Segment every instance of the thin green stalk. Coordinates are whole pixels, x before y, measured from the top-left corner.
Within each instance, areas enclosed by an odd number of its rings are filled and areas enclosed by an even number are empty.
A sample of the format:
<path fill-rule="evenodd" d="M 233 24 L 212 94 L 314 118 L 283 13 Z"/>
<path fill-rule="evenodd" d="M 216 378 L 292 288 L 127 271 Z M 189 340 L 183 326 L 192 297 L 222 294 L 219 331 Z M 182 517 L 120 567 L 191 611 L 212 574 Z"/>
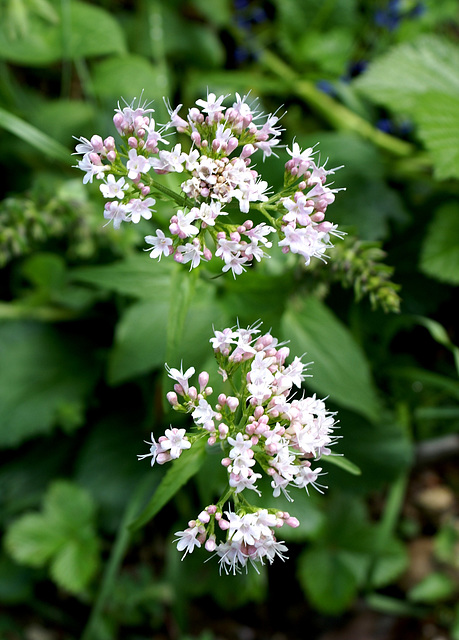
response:
<path fill-rule="evenodd" d="M 7 319 L 9 320 L 14 319 L 30 319 L 47 322 L 55 322 L 73 320 L 79 316 L 80 312 L 72 310 L 48 306 L 43 306 L 35 307 L 24 305 L 17 303 L 8 303 L 0 302 L 0 320 Z"/>
<path fill-rule="evenodd" d="M 376 538 L 376 546 L 367 572 L 366 585 L 367 590 L 371 592 L 372 588 L 372 579 L 377 562 L 385 543 L 393 533 L 395 529 L 402 507 L 409 477 L 409 471 L 404 471 L 392 484 L 388 494 L 382 519 L 378 527 Z"/>
<path fill-rule="evenodd" d="M 303 78 L 282 60 L 270 51 L 266 50 L 260 59 L 261 64 L 268 70 L 281 78 L 283 82 L 289 84 L 292 91 L 307 103 L 336 129 L 351 131 L 370 141 L 382 149 L 396 156 L 405 157 L 414 155 L 415 147 L 409 143 L 381 131 L 377 129 L 366 120 L 315 87 L 313 83 Z"/>
<path fill-rule="evenodd" d="M 128 525 L 139 511 L 147 495 L 151 490 L 152 476 L 147 473 L 139 484 L 125 510 L 110 557 L 106 566 L 101 585 L 95 604 L 91 612 L 89 619 L 80 640 L 97 640 L 97 630 L 99 626 L 101 614 L 112 591 L 120 567 L 131 540 L 132 532 L 129 530 Z"/>

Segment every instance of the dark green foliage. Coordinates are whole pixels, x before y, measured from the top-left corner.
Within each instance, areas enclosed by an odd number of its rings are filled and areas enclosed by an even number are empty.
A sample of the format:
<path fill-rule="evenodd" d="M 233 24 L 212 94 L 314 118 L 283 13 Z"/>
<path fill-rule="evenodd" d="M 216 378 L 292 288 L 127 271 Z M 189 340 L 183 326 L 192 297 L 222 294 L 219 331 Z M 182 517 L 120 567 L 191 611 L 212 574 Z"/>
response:
<path fill-rule="evenodd" d="M 261 1 L 152 0 L 144 3 L 66 0 L 0 0 L 0 154 L 2 169 L 0 204 L 0 519 L 5 544 L 0 555 L 0 603 L 12 611 L 0 614 L 0 637 L 32 637 L 31 621 L 51 635 L 71 640 L 137 640 L 167 636 L 175 640 L 227 638 L 217 618 L 237 619 L 249 610 L 254 637 L 275 635 L 265 624 L 266 614 L 278 607 L 281 584 L 283 634 L 294 640 L 324 616 L 355 615 L 363 603 L 377 611 L 429 621 L 439 636 L 459 639 L 457 503 L 439 516 L 420 511 L 414 495 L 424 476 L 414 465 L 418 443 L 458 433 L 459 423 L 457 288 L 459 281 L 459 53 L 457 1 L 393 2 L 361 0 Z M 273 247 L 272 257 L 235 280 L 228 274 L 217 277 L 212 262 L 198 274 L 165 258 L 158 262 L 141 252 L 151 224 L 104 226 L 102 198 L 96 185 L 83 185 L 73 156 L 74 136 L 111 135 L 113 109 L 120 98 L 154 100 L 156 122 L 168 120 L 161 96 L 189 107 L 206 92 L 251 94 L 263 111 L 281 114 L 287 144 L 316 145 L 329 167 L 345 165 L 333 178 L 338 193 L 331 218 L 349 233 L 328 252 L 327 265 L 319 261 L 307 268 Z M 163 363 L 217 372 L 209 343 L 212 330 L 259 320 L 311 363 L 305 391 L 328 399 L 340 422 L 337 465 L 324 463 L 326 496 L 301 494 L 292 506 L 284 497 L 272 499 L 268 482 L 261 503 L 297 514 L 301 525 L 285 532 L 291 560 L 237 576 L 218 576 L 218 567 L 197 550 L 183 560 L 172 543 L 174 533 L 218 495 L 223 476 L 219 459 L 194 448 L 168 469 L 137 460 L 152 432 L 163 433 L 168 426 L 188 427 L 187 419 L 166 407 L 165 394 L 171 387 Z M 411 564 L 408 548 L 419 537 L 431 539 L 434 567 L 414 585 L 400 579 Z M 443 461 L 431 463 L 429 479 L 457 493 L 457 471 Z M 279 188 L 287 152 L 279 148 L 279 159 L 269 158 L 261 170 L 269 182 Z M 167 203 L 159 202 L 157 215 L 164 223 L 171 217 Z"/>

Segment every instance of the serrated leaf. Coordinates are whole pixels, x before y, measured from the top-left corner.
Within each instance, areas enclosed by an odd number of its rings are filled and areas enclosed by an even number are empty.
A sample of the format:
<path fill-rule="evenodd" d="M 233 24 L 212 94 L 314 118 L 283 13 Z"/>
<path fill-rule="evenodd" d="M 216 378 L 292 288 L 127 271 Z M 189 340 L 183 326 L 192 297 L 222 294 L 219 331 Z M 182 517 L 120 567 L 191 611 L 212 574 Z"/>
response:
<path fill-rule="evenodd" d="M 455 95 L 449 95 L 442 93 L 426 93 L 416 105 L 413 111 L 413 117 L 419 127 L 419 136 L 431 154 L 434 166 L 435 177 L 439 180 L 445 180 L 451 178 L 459 178 L 459 92 Z"/>
<path fill-rule="evenodd" d="M 448 95 L 459 95 L 459 76 L 457 72 L 459 65 L 459 47 L 438 36 L 432 35 L 423 35 L 411 43 L 399 44 L 387 53 L 371 63 L 367 71 L 354 82 L 356 88 L 374 101 L 387 107 L 399 113 L 412 114 L 418 105 L 420 97 L 431 92 L 436 92 Z"/>
<path fill-rule="evenodd" d="M 459 236 L 459 206 L 455 203 L 449 203 L 436 211 L 427 231 L 421 251 L 420 267 L 424 273 L 441 281 L 454 285 L 459 285 L 459 244 L 457 240 Z"/>
<path fill-rule="evenodd" d="M 49 521 L 43 514 L 37 513 L 31 513 L 23 516 L 11 524 L 7 531 L 5 538 L 5 547 L 9 554 L 19 563 L 28 565 L 32 567 L 43 567 L 47 562 L 65 543 L 65 536 L 62 531 L 50 525 Z"/>
<path fill-rule="evenodd" d="M 126 49 L 123 31 L 114 17 L 107 11 L 100 7 L 73 0 L 69 7 L 69 16 L 60 15 L 58 20 L 53 22 L 45 21 L 36 15 L 29 15 L 27 37 L 14 37 L 8 27 L 8 21 L 4 20 L 0 25 L 0 57 L 14 63 L 33 66 L 45 66 L 57 61 L 63 57 L 75 59 L 117 53 L 124 53 Z"/>
<path fill-rule="evenodd" d="M 83 542 L 75 540 L 68 542 L 55 556 L 50 566 L 50 570 L 53 580 L 64 589 L 72 593 L 78 593 L 84 590 L 93 577 L 98 568 L 99 562 L 99 546 L 95 538 Z"/>
<path fill-rule="evenodd" d="M 184 451 L 178 459 L 173 461 L 166 474 L 149 502 L 141 514 L 131 523 L 130 528 L 135 530 L 141 527 L 153 518 L 169 501 L 177 492 L 200 468 L 205 458 L 205 439 L 200 439 L 194 443 L 190 449 Z"/>
<path fill-rule="evenodd" d="M 0 326 L 0 360 L 3 364 L 0 368 L 0 446 L 7 447 L 14 446 L 33 436 L 50 432 L 57 425 L 60 410 L 71 405 L 75 406 L 83 402 L 96 380 L 97 368 L 86 343 L 78 340 L 72 335 L 68 336 L 54 328 L 31 322 L 2 322 Z"/>
<path fill-rule="evenodd" d="M 349 408 L 373 420 L 377 419 L 380 409 L 368 364 L 363 351 L 346 328 L 320 300 L 310 297 L 306 300 L 296 299 L 290 303 L 282 319 L 282 337 L 290 342 L 291 353 L 306 354 L 305 359 L 314 362 L 309 371 L 313 377 L 307 379 L 307 386 L 318 392 L 323 397 L 328 396 L 337 403 Z"/>
<path fill-rule="evenodd" d="M 357 580 L 354 574 L 343 560 L 339 552 L 323 548 L 314 548 L 302 553 L 298 562 L 298 577 L 300 584 L 315 607 L 321 612 L 329 614 L 338 614 L 348 607 L 356 595 L 357 587 Z"/>

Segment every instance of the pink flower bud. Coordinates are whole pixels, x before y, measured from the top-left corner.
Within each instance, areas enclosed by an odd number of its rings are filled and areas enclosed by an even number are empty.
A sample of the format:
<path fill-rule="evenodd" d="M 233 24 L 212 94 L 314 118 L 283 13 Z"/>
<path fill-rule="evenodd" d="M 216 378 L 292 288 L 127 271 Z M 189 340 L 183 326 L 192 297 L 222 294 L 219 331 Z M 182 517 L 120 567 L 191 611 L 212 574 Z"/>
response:
<path fill-rule="evenodd" d="M 107 153 L 107 158 L 111 164 L 112 163 L 115 162 L 117 154 L 116 155 L 116 151 L 112 150 Z"/>
<path fill-rule="evenodd" d="M 227 398 L 227 404 L 231 412 L 235 412 L 239 405 L 239 400 L 235 397 L 231 397 L 231 396 Z"/>
<path fill-rule="evenodd" d="M 285 520 L 285 524 L 293 528 L 297 528 L 298 527 L 300 523 L 298 519 L 295 517 L 291 516 L 286 519 Z"/>
<path fill-rule="evenodd" d="M 226 395 L 222 393 L 222 394 L 219 395 L 217 399 L 219 404 L 222 406 L 224 406 L 226 403 L 227 399 Z"/>
<path fill-rule="evenodd" d="M 226 147 L 226 151 L 228 155 L 232 153 L 237 147 L 238 146 L 238 142 L 237 138 L 233 137 L 231 137 L 228 141 Z"/>
<path fill-rule="evenodd" d="M 231 458 L 223 458 L 221 461 L 222 466 L 227 467 L 230 465 L 231 465 Z"/>
<path fill-rule="evenodd" d="M 198 396 L 198 393 L 196 387 L 192 386 L 190 386 L 188 391 L 188 395 L 192 400 L 196 400 Z"/>
<path fill-rule="evenodd" d="M 217 441 L 216 437 L 212 435 L 212 436 L 209 437 L 207 441 L 208 445 L 211 446 L 215 445 Z"/>
<path fill-rule="evenodd" d="M 104 146 L 107 152 L 115 149 L 115 141 L 113 137 L 112 136 L 108 136 L 104 141 Z"/>
<path fill-rule="evenodd" d="M 113 118 L 113 121 L 116 128 L 121 135 L 122 133 L 122 125 L 124 121 L 124 116 L 120 113 L 116 113 Z"/>
<path fill-rule="evenodd" d="M 174 407 L 179 405 L 178 400 L 177 394 L 174 392 L 168 392 L 166 395 L 166 397 L 169 403 Z"/>
<path fill-rule="evenodd" d="M 216 543 L 215 536 L 213 535 L 211 535 L 208 539 L 205 544 L 205 548 L 208 552 L 212 552 L 214 551 L 216 547 Z"/>
<path fill-rule="evenodd" d="M 209 374 L 205 371 L 204 371 L 200 373 L 198 377 L 198 381 L 200 386 L 201 393 L 206 386 L 209 380 Z"/>
<path fill-rule="evenodd" d="M 198 520 L 204 524 L 206 524 L 210 521 L 210 517 L 207 511 L 205 510 L 203 510 L 198 516 Z"/>
<path fill-rule="evenodd" d="M 229 528 L 230 524 L 229 522 L 222 518 L 223 519 L 220 519 L 218 523 L 221 530 L 225 531 L 226 530 Z"/>
<path fill-rule="evenodd" d="M 128 138 L 128 145 L 132 148 L 136 149 L 138 145 L 138 141 L 134 136 L 133 138 L 132 136 Z"/>

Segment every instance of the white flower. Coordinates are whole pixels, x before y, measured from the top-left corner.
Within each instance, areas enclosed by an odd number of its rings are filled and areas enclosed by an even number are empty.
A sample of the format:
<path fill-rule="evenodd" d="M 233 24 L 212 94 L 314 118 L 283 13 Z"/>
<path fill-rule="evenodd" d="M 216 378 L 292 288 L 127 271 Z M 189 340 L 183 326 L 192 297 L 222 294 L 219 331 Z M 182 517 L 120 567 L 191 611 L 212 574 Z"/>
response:
<path fill-rule="evenodd" d="M 92 183 L 94 177 L 101 180 L 104 176 L 104 172 L 110 169 L 110 165 L 94 164 L 90 159 L 89 154 L 86 154 L 78 163 L 77 167 L 87 174 L 83 177 L 83 184 Z"/>
<path fill-rule="evenodd" d="M 215 417 L 216 413 L 206 399 L 201 398 L 198 405 L 192 413 L 193 420 L 197 424 L 203 425 L 204 429 L 212 430 L 214 426 L 213 418 Z"/>
<path fill-rule="evenodd" d="M 150 164 L 146 157 L 137 154 L 136 149 L 130 149 L 129 154 L 129 159 L 126 164 L 126 167 L 129 171 L 128 176 L 131 180 L 135 180 L 139 177 L 141 173 L 145 173 L 149 171 L 150 167 Z"/>
<path fill-rule="evenodd" d="M 207 101 L 200 99 L 196 101 L 196 104 L 201 107 L 203 112 L 208 114 L 212 119 L 215 114 L 224 111 L 224 107 L 221 106 L 223 101 L 227 96 L 221 95 L 217 99 L 215 93 L 209 93 L 207 97 Z"/>
<path fill-rule="evenodd" d="M 150 445 L 150 453 L 146 454 L 138 454 L 137 457 L 140 460 L 144 459 L 151 456 L 151 466 L 153 466 L 156 460 L 158 453 L 162 450 L 160 445 L 155 441 L 153 433 L 151 433 L 151 442 L 147 441 L 144 441 L 145 443 Z"/>
<path fill-rule="evenodd" d="M 182 256 L 184 264 L 190 262 L 190 270 L 199 266 L 201 260 L 204 252 L 200 248 L 199 241 L 196 240 L 192 243 L 188 243 L 184 246 L 179 246 L 177 250 Z"/>
<path fill-rule="evenodd" d="M 183 364 L 181 364 L 180 370 L 174 368 L 170 368 L 166 363 L 165 367 L 169 377 L 177 382 L 182 388 L 185 394 L 188 394 L 189 385 L 188 381 L 195 372 L 195 368 L 193 367 L 188 368 L 184 374 L 183 370 Z"/>
<path fill-rule="evenodd" d="M 164 232 L 160 229 L 156 229 L 156 237 L 151 235 L 145 236 L 145 241 L 149 244 L 153 245 L 153 249 L 145 249 L 146 251 L 150 251 L 150 258 L 158 258 L 161 260 L 162 255 L 170 255 L 170 250 L 169 250 L 172 245 L 172 239 L 165 236 Z"/>
<path fill-rule="evenodd" d="M 177 543 L 177 548 L 179 552 L 185 550 L 183 557 L 182 555 L 182 560 L 189 553 L 193 552 L 195 547 L 199 548 L 201 547 L 201 543 L 197 538 L 200 532 L 200 528 L 198 526 L 194 526 L 182 531 L 175 532 L 175 535 L 179 537 L 173 541 Z"/>
<path fill-rule="evenodd" d="M 116 181 L 114 175 L 110 174 L 106 177 L 106 183 L 100 185 L 100 189 L 102 193 L 105 198 L 115 198 L 123 199 L 125 195 L 125 190 L 129 187 L 125 183 L 125 179 L 123 176 Z"/>
<path fill-rule="evenodd" d="M 128 211 L 125 205 L 122 204 L 117 201 L 111 201 L 113 202 L 106 203 L 104 211 L 104 218 L 108 220 L 113 222 L 113 227 L 117 230 L 120 226 L 122 221 L 128 221 L 128 217 L 127 215 Z"/>
<path fill-rule="evenodd" d="M 191 444 L 187 438 L 185 429 L 172 428 L 172 429 L 165 429 L 165 438 L 160 440 L 161 450 L 164 451 L 169 451 L 172 459 L 180 457 L 182 450 L 190 449 Z"/>
<path fill-rule="evenodd" d="M 133 199 L 126 205 L 129 212 L 132 222 L 138 223 L 142 217 L 147 220 L 151 219 L 152 215 L 150 208 L 156 204 L 155 198 L 149 197 L 145 199 Z"/>

